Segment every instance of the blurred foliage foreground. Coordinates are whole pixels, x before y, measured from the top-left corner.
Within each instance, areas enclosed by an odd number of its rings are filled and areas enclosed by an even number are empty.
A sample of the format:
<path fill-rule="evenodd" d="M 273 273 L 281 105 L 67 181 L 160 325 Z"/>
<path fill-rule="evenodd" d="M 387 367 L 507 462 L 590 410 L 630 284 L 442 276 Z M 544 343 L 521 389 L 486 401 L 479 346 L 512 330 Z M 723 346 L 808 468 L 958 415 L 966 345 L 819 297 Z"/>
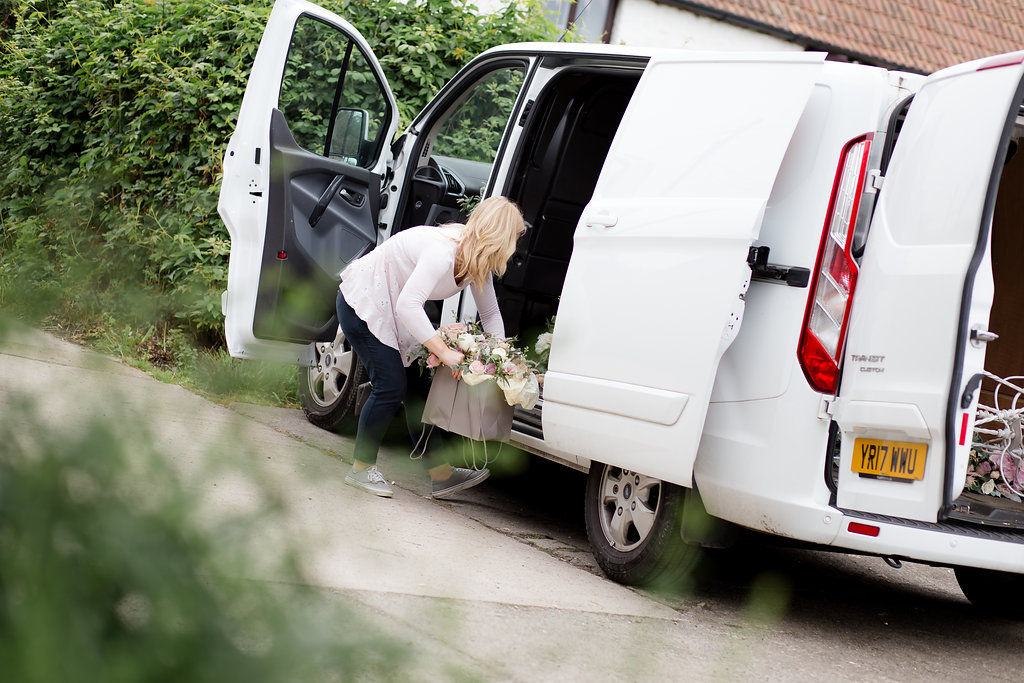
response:
<path fill-rule="evenodd" d="M 173 364 L 187 347 L 215 348 L 222 345 L 221 293 L 226 287 L 229 238 L 216 212 L 223 151 L 230 135 L 272 1 L 169 0 L 0 0 L 0 265 L 0 307 L 34 323 L 45 320 L 58 331 L 68 327 L 90 341 L 107 334 L 139 341 L 138 354 L 159 366 Z M 552 39 L 554 26 L 531 0 L 516 0 L 496 14 L 482 15 L 465 0 L 322 0 L 318 3 L 349 19 L 372 44 L 398 99 L 404 125 L 465 62 L 487 48 L 507 41 Z"/>
<path fill-rule="evenodd" d="M 281 502 L 255 463 L 231 463 L 220 455 L 234 434 L 221 434 L 205 455 L 194 446 L 196 435 L 154 435 L 138 417 L 139 399 L 107 391 L 101 380 L 65 393 L 61 400 L 34 401 L 11 386 L 26 359 L 12 360 L 0 399 L 0 680 L 13 682 L 226 681 L 308 681 L 395 678 L 407 666 L 401 649 L 354 615 L 341 595 L 313 588 L 303 578 L 294 537 L 284 527 Z M 222 490 L 225 480 L 246 488 L 244 509 L 225 503 Z M 179 455 L 181 439 L 189 439 L 188 457 Z M 85 401 L 90 408 L 70 411 L 67 406 Z"/>

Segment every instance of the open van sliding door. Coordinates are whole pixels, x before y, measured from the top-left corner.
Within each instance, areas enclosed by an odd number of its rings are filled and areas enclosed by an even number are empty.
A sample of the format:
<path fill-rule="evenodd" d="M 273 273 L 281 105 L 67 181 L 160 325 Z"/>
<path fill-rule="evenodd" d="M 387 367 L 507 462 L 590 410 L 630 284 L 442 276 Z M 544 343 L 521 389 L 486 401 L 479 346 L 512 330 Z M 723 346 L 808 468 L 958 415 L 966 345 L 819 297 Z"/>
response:
<path fill-rule="evenodd" d="M 1024 52 L 955 66 L 928 77 L 912 103 L 891 157 L 870 229 L 853 298 L 840 392 L 832 413 L 842 435 L 837 504 L 842 509 L 934 522 L 948 510 L 943 508 L 960 493 L 967 466 L 977 393 L 962 400 L 973 376 L 984 368 L 985 344 L 971 338 L 986 330 L 993 294 L 989 247 L 995 194 L 1021 95 Z"/>
<path fill-rule="evenodd" d="M 224 174 L 218 208 L 231 236 L 228 289 L 221 300 L 230 355 L 302 364 L 312 359 L 311 341 L 334 339 L 337 327 L 334 306 L 340 269 L 376 245 L 380 207 L 381 178 L 390 155 L 389 144 L 398 125 L 397 106 L 380 66 L 365 40 L 345 20 L 304 0 L 277 0 L 271 13 L 251 71 L 234 132 L 224 156 Z"/>
<path fill-rule="evenodd" d="M 546 443 L 558 450 L 688 486 L 719 360 L 738 332 L 751 271 L 746 262 L 749 245 L 758 235 L 765 206 L 782 160 L 823 63 L 824 54 L 656 53 L 643 73 L 615 136 L 592 197 L 575 231 L 573 249 L 558 309 L 549 366 L 544 385 L 543 432 Z"/>

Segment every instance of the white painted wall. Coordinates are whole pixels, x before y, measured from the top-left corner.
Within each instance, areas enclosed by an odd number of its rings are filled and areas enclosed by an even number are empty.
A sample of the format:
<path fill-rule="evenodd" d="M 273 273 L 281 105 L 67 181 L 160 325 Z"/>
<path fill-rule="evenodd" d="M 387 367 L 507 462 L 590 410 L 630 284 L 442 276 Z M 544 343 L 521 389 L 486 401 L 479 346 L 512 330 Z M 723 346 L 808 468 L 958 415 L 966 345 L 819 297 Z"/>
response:
<path fill-rule="evenodd" d="M 778 50 L 803 51 L 803 46 L 765 34 L 694 14 L 679 8 L 656 3 L 651 0 L 619 0 L 610 43 L 640 46 L 683 48 L 703 50 L 773 51 Z"/>
<path fill-rule="evenodd" d="M 684 48 L 698 50 L 745 51 L 803 51 L 803 46 L 759 32 L 695 14 L 680 8 L 657 3 L 652 0 L 619 0 L 613 27 L 610 43 L 644 47 Z M 507 4 L 507 0 L 476 0 L 475 4 L 483 14 L 498 11 Z M 577 0 L 582 6 L 586 6 L 588 0 Z"/>

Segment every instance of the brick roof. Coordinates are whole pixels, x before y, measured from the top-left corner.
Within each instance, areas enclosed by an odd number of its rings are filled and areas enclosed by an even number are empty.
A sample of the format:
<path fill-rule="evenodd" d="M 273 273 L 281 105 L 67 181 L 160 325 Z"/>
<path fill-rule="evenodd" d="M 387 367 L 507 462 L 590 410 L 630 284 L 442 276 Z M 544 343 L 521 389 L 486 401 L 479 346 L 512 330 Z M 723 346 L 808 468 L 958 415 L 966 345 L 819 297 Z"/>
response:
<path fill-rule="evenodd" d="M 692 11 L 780 36 L 796 42 L 886 67 L 928 73 L 950 65 L 985 56 L 1024 49 L 1024 0 L 660 0 Z"/>

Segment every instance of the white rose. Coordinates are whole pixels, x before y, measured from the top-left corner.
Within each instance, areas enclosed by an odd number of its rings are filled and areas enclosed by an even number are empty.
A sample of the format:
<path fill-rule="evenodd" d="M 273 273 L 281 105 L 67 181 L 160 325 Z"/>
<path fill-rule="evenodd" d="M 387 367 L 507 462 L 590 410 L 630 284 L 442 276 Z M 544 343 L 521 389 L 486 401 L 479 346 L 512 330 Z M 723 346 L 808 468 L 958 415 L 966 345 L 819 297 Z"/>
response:
<path fill-rule="evenodd" d="M 543 353 L 550 348 L 552 333 L 546 332 L 539 335 L 535 348 L 537 353 Z"/>
<path fill-rule="evenodd" d="M 467 332 L 460 335 L 457 341 L 457 345 L 462 351 L 467 352 L 475 351 L 476 343 L 474 335 Z"/>
<path fill-rule="evenodd" d="M 982 484 L 981 489 L 982 493 L 987 495 L 991 495 L 995 489 L 995 482 L 991 480 L 987 480 Z"/>
<path fill-rule="evenodd" d="M 508 358 L 508 352 L 502 347 L 498 347 L 493 350 L 492 355 L 499 357 L 504 360 Z"/>

